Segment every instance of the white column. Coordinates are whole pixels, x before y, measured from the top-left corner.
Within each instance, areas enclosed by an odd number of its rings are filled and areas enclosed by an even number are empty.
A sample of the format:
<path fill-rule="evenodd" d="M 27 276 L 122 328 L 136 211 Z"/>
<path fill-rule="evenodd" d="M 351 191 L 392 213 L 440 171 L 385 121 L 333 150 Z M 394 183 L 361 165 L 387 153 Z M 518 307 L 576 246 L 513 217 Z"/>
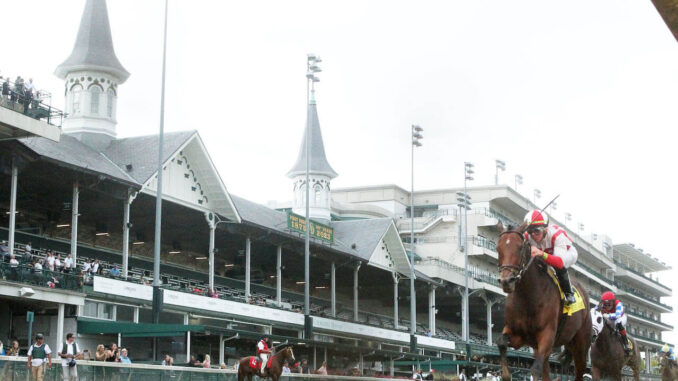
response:
<path fill-rule="evenodd" d="M 393 309 L 394 317 L 394 328 L 397 329 L 399 328 L 399 322 L 398 324 L 399 319 L 398 304 L 398 286 L 400 277 L 399 276 L 396 272 L 393 272 L 392 275 L 394 282 L 393 284 L 394 288 L 394 305 Z"/>
<path fill-rule="evenodd" d="M 358 288 L 359 284 L 358 279 L 358 274 L 360 267 L 361 263 L 359 261 L 355 268 L 354 273 L 354 321 L 359 321 L 358 298 Z M 361 357 L 362 359 L 362 354 Z"/>
<path fill-rule="evenodd" d="M 187 330 L 186 335 L 186 361 L 188 362 L 190 359 L 191 347 L 190 349 L 191 343 L 191 332 Z M 189 323 L 189 316 L 188 314 L 184 314 L 184 325 L 188 325 Z"/>
<path fill-rule="evenodd" d="M 390 356 L 389 365 L 389 373 L 390 377 L 393 377 L 394 375 L 394 361 L 393 356 Z"/>
<path fill-rule="evenodd" d="M 332 317 L 336 317 L 336 268 L 334 260 L 331 264 L 331 315 Z"/>
<path fill-rule="evenodd" d="M 364 359 L 362 351 L 360 351 L 359 356 L 359 365 L 360 375 L 363 375 L 364 373 Z"/>
<path fill-rule="evenodd" d="M 210 290 L 214 291 L 214 278 L 215 266 L 214 262 L 215 240 L 216 218 L 214 218 L 214 214 L 210 212 L 206 212 L 205 215 L 210 231 L 209 236 L 209 258 L 208 281 L 209 285 L 208 286 Z"/>
<path fill-rule="evenodd" d="M 646 347 L 646 356 L 645 362 L 646 368 L 646 372 L 649 373 L 651 372 L 651 359 L 650 348 L 648 347 Z"/>
<path fill-rule="evenodd" d="M 129 249 L 130 215 L 130 207 L 133 200 L 132 191 L 133 190 L 129 190 L 126 199 L 124 200 L 123 221 L 123 236 L 122 259 L 122 278 L 126 280 L 128 276 L 129 258 Z"/>
<path fill-rule="evenodd" d="M 11 189 L 10 204 L 9 227 L 9 238 L 8 242 L 9 250 L 9 254 L 13 255 L 14 251 L 15 239 L 16 201 L 17 195 L 18 173 L 18 169 L 13 159 L 11 170 Z"/>
<path fill-rule="evenodd" d="M 55 345 L 56 351 L 61 351 L 62 346 L 61 343 L 65 342 L 64 333 L 64 304 L 59 302 L 58 306 L 57 327 Z"/>
<path fill-rule="evenodd" d="M 435 291 L 436 287 L 432 285 L 429 291 L 429 328 L 431 335 L 435 335 L 436 331 L 436 322 L 435 317 L 436 319 Z"/>
<path fill-rule="evenodd" d="M 282 299 L 282 295 L 281 297 L 282 291 L 282 247 L 278 245 L 276 256 L 277 254 L 276 277 L 276 300 L 278 307 L 281 307 Z"/>
<path fill-rule="evenodd" d="M 486 297 L 482 298 L 485 300 L 486 304 L 486 309 L 487 331 L 487 343 L 488 347 L 493 345 L 492 334 L 492 310 L 491 312 L 492 307 L 496 302 L 497 301 Z"/>
<path fill-rule="evenodd" d="M 461 304 L 462 312 L 461 310 L 462 322 L 462 338 L 466 338 L 467 325 L 466 324 L 466 309 L 467 307 L 465 302 L 466 300 L 464 296 L 465 295 L 464 290 L 463 288 L 456 288 L 459 293 L 461 297 Z"/>
<path fill-rule="evenodd" d="M 71 246 L 72 262 L 75 269 L 77 258 L 77 246 L 78 224 L 78 219 L 79 213 L 78 209 L 79 195 L 79 187 L 77 179 L 73 185 L 72 215 L 71 230 Z"/>
<path fill-rule="evenodd" d="M 245 268 L 246 272 L 245 277 L 245 290 L 246 300 L 249 301 L 250 293 L 250 275 L 251 267 L 250 269 L 251 249 L 251 240 L 249 236 L 246 238 L 245 253 L 245 263 L 246 261 Z"/>
<path fill-rule="evenodd" d="M 317 368 L 318 370 L 317 361 L 317 353 L 316 346 L 314 346 L 313 349 L 313 370 L 314 372 Z"/>
<path fill-rule="evenodd" d="M 133 314 L 133 322 L 135 323 L 139 323 L 139 315 L 140 307 L 136 306 L 138 307 L 134 307 Z"/>
<path fill-rule="evenodd" d="M 224 364 L 224 347 L 223 334 L 220 334 L 219 337 L 219 364 L 220 366 L 223 362 Z"/>

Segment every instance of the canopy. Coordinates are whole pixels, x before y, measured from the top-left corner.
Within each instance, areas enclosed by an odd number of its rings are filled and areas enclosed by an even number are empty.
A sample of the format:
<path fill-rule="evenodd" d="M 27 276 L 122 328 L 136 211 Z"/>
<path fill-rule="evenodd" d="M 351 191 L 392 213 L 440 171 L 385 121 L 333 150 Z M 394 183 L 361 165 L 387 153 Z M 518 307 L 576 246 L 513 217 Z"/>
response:
<path fill-rule="evenodd" d="M 201 325 L 162 324 L 138 323 L 109 321 L 79 318 L 77 322 L 77 332 L 81 334 L 120 334 L 124 337 L 160 337 L 181 336 L 188 332 L 205 332 L 205 327 Z"/>

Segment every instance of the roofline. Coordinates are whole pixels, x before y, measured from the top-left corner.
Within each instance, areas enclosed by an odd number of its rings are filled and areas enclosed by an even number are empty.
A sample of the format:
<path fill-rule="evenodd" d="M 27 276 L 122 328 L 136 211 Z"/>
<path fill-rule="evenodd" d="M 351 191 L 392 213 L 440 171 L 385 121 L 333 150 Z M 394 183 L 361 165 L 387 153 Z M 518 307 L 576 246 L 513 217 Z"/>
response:
<path fill-rule="evenodd" d="M 88 71 L 97 71 L 106 73 L 116 77 L 119 81 L 118 80 L 118 84 L 123 84 L 129 78 L 130 74 L 123 68 L 122 70 L 112 67 L 89 64 L 69 65 L 67 66 L 62 63 L 54 70 L 54 75 L 63 80 L 71 73 L 75 72 Z"/>
<path fill-rule="evenodd" d="M 163 166 L 169 162 L 171 162 L 171 160 L 176 154 L 184 149 L 192 140 L 197 134 L 197 130 L 193 130 L 192 134 L 175 150 L 169 155 L 167 160 L 162 163 Z M 159 173 L 156 169 L 143 183 L 143 188 L 147 188 L 150 184 L 154 177 Z M 156 135 L 145 135 L 148 136 L 158 136 Z"/>

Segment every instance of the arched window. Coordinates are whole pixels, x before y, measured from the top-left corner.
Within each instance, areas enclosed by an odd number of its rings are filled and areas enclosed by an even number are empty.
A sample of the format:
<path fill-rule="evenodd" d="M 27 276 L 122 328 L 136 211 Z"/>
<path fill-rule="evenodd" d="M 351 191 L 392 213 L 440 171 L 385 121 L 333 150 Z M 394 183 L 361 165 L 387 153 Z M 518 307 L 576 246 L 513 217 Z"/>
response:
<path fill-rule="evenodd" d="M 324 201 L 322 195 L 322 186 L 319 184 L 315 184 L 313 188 L 314 192 L 315 204 L 318 207 L 324 207 Z"/>
<path fill-rule="evenodd" d="M 98 86 L 92 86 L 90 89 L 91 98 L 90 109 L 90 113 L 93 114 L 99 114 L 99 109 L 100 95 L 102 91 L 100 87 Z"/>
<path fill-rule="evenodd" d="M 76 85 L 71 88 L 71 98 L 72 96 L 71 110 L 72 114 L 78 114 L 81 112 L 80 105 L 82 89 L 82 86 L 78 85 Z"/>
<path fill-rule="evenodd" d="M 112 88 L 111 90 L 110 87 L 107 91 L 107 116 L 110 118 L 114 117 L 113 116 L 113 110 L 115 99 L 115 93 Z"/>

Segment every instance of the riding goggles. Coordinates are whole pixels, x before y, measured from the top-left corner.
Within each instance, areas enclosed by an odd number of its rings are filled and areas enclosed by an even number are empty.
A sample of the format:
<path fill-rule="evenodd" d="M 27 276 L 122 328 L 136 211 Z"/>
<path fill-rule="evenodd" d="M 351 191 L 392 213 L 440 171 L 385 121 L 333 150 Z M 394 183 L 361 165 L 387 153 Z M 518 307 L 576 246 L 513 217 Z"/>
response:
<path fill-rule="evenodd" d="M 544 229 L 543 227 L 530 227 L 532 228 L 528 228 L 527 232 L 529 233 L 527 234 L 541 233 L 545 230 Z"/>

